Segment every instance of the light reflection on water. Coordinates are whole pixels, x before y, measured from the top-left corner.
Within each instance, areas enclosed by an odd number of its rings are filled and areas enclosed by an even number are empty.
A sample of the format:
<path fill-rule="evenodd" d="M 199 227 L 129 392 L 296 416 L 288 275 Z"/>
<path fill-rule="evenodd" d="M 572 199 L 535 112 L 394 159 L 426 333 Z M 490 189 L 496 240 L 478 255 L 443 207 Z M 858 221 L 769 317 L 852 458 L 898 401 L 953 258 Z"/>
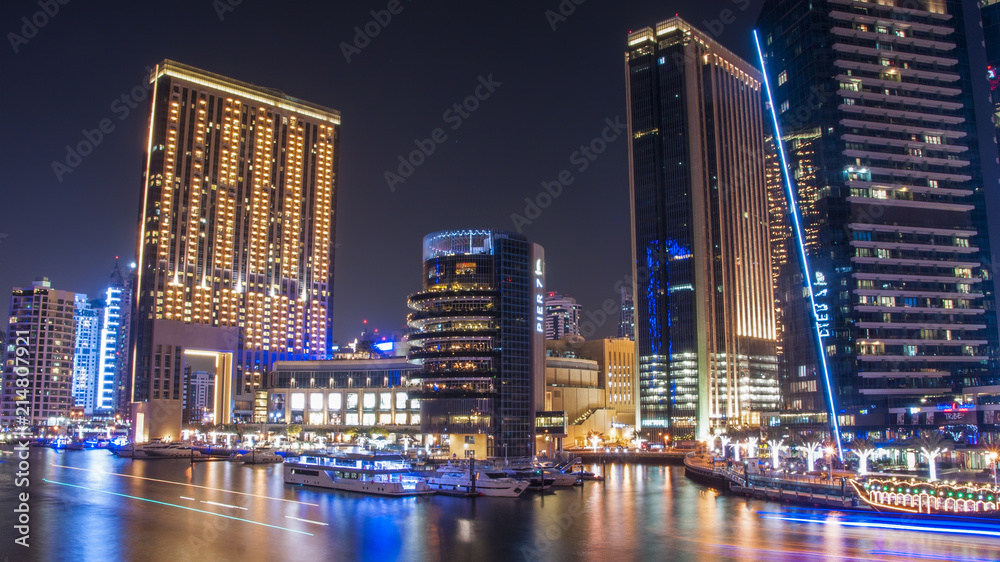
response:
<path fill-rule="evenodd" d="M 284 485 L 280 466 L 246 466 L 223 462 L 188 463 L 184 460 L 120 460 L 104 451 L 56 451 L 35 448 L 31 455 L 31 548 L 28 556 L 8 539 L 15 505 L 12 477 L 16 464 L 0 463 L 0 520 L 5 530 L 0 553 L 14 560 L 309 560 L 348 559 L 575 560 L 579 559 L 724 560 L 749 559 L 798 560 L 814 559 L 929 560 L 1000 560 L 1000 539 L 846 526 L 840 522 L 862 516 L 787 506 L 724 495 L 686 480 L 680 467 L 608 464 L 606 482 L 514 499 L 433 497 L 384 498 Z M 990 522 L 986 528 L 1000 530 L 1000 525 Z M 73 486 L 42 482 L 43 478 Z M 108 472 L 138 477 L 112 476 Z"/>

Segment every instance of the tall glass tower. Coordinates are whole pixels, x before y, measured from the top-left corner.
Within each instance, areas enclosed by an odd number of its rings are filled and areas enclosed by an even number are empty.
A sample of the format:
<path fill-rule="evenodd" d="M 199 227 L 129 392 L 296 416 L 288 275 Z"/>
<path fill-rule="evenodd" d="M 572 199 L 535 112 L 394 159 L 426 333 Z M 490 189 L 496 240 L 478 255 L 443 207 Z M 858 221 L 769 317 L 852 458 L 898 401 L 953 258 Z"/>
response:
<path fill-rule="evenodd" d="M 528 242 L 523 236 L 499 230 L 455 230 L 427 234 L 423 244 L 423 290 L 407 299 L 411 309 L 408 359 L 421 365 L 421 370 L 410 377 L 421 385 L 409 397 L 421 400 L 421 432 L 450 436 L 452 452 L 473 448 L 482 456 L 531 456 L 535 448 L 535 416 L 544 406 L 545 305 L 544 254 L 540 246 Z"/>
<path fill-rule="evenodd" d="M 778 383 L 774 305 L 770 262 L 761 76 L 760 72 L 678 17 L 629 34 L 626 58 L 634 270 L 634 311 L 638 370 L 638 424 L 645 434 L 682 439 L 703 438 L 717 425 L 759 425 L 761 413 L 778 408 Z"/>
<path fill-rule="evenodd" d="M 787 158 L 787 173 L 797 193 L 798 206 L 792 209 L 801 223 L 815 303 L 810 303 L 801 275 L 784 290 L 783 317 L 789 410 L 827 422 L 830 411 L 839 418 L 845 440 L 857 435 L 876 439 L 892 437 L 898 429 L 938 428 L 945 424 L 975 425 L 978 412 L 966 408 L 960 417 L 942 418 L 937 405 L 968 400 L 993 384 L 997 363 L 997 330 L 983 187 L 962 1 L 952 0 L 883 0 L 877 3 L 842 0 L 766 0 L 759 21 L 759 37 L 780 131 L 779 145 Z M 829 382 L 822 377 L 821 359 L 828 364 Z M 813 335 L 817 328 L 822 339 L 821 355 Z"/>
<path fill-rule="evenodd" d="M 217 378 L 216 422 L 251 418 L 254 398 L 263 390 L 265 374 L 274 360 L 325 357 L 331 345 L 336 185 L 340 113 L 278 92 L 167 60 L 156 67 L 151 78 L 153 86 L 139 232 L 132 396 L 134 428 L 143 438 L 179 434 L 184 368 L 191 361 L 214 361 Z"/>

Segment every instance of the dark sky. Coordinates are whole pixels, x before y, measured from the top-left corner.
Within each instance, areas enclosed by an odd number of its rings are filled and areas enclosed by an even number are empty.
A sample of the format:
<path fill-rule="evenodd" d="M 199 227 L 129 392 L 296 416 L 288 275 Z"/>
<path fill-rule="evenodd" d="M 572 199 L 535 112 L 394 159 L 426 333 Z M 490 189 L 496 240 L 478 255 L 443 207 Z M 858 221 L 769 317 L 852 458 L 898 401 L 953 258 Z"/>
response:
<path fill-rule="evenodd" d="M 650 1 L 562 0 L 576 9 L 552 29 L 545 10 L 559 11 L 559 0 L 484 2 L 401 0 L 402 10 L 348 63 L 341 49 L 389 1 L 327 2 L 265 2 L 258 0 L 151 2 L 69 2 L 14 51 L 9 38 L 40 10 L 37 1 L 2 1 L 0 27 L 7 39 L 0 49 L 0 102 L 2 143 L 0 189 L 0 267 L 0 289 L 29 284 L 38 275 L 50 276 L 55 287 L 99 296 L 117 254 L 126 263 L 133 260 L 148 99 L 126 116 L 111 106 L 145 81 L 146 69 L 166 57 L 339 110 L 343 121 L 339 166 L 334 331 L 340 341 L 354 339 L 364 319 L 387 332 L 404 325 L 406 295 L 419 289 L 422 236 L 431 231 L 459 227 L 515 228 L 510 215 L 525 213 L 525 198 L 539 195 L 542 183 L 569 169 L 575 181 L 522 232 L 546 248 L 549 288 L 576 297 L 587 311 L 597 310 L 606 299 L 619 299 L 614 285 L 630 271 L 627 146 L 623 135 L 580 173 L 570 155 L 602 133 L 606 119 L 625 121 L 624 54 L 627 31 L 653 25 L 678 13 L 742 56 L 751 59 L 751 31 L 761 0 Z M 440 126 L 448 137 L 393 193 L 383 174 Z M 59 182 L 51 166 L 105 117 L 116 127 Z M 442 113 L 475 91 L 480 76 L 501 84 L 455 131 Z M 723 16 L 732 9 L 734 23 L 705 25 Z M 616 319 L 610 320 L 597 335 L 613 334 Z"/>

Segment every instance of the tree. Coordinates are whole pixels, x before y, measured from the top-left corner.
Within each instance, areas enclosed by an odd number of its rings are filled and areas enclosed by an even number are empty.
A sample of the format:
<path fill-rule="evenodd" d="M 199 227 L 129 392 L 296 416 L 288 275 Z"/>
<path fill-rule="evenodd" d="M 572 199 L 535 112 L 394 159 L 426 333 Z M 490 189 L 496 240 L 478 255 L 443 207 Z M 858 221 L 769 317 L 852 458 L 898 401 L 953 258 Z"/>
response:
<path fill-rule="evenodd" d="M 876 452 L 876 448 L 867 440 L 863 439 L 856 439 L 851 444 L 852 450 L 859 458 L 859 467 L 858 472 L 860 476 L 865 476 L 868 472 L 868 459 Z"/>
<path fill-rule="evenodd" d="M 297 440 L 303 429 L 301 425 L 297 424 L 291 424 L 286 427 L 286 432 L 289 437 Z"/>
<path fill-rule="evenodd" d="M 781 450 L 785 448 L 783 439 L 772 439 L 769 443 L 771 451 L 772 461 L 772 465 L 774 470 L 778 470 L 780 466 L 780 454 Z"/>
<path fill-rule="evenodd" d="M 725 434 L 719 434 L 718 437 L 721 443 L 721 449 L 724 457 L 725 455 L 725 451 L 732 439 L 729 435 Z"/>
<path fill-rule="evenodd" d="M 914 445 L 928 460 L 929 469 L 930 473 L 929 478 L 932 482 L 936 480 L 936 459 L 947 450 L 947 443 L 942 434 L 937 431 L 924 435 L 915 440 Z"/>
<path fill-rule="evenodd" d="M 598 444 L 604 441 L 604 434 L 597 431 L 589 431 L 586 438 L 591 444 L 594 452 L 596 452 L 597 443 Z"/>
<path fill-rule="evenodd" d="M 818 453 L 821 449 L 823 444 L 819 441 L 812 441 L 804 444 L 803 447 L 807 453 L 807 464 L 809 473 L 815 471 L 815 460 Z"/>

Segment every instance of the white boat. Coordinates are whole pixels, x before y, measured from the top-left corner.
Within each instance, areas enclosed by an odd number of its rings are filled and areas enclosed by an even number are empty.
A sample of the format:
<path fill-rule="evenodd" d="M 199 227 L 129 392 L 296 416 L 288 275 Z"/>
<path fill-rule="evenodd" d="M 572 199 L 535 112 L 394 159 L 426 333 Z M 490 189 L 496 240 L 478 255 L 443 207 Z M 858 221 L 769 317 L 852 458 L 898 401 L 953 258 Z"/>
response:
<path fill-rule="evenodd" d="M 488 469 L 475 470 L 475 488 L 470 477 L 469 468 L 446 466 L 439 468 L 434 475 L 428 478 L 427 483 L 430 488 L 441 492 L 462 493 L 470 494 L 475 493 L 483 496 L 498 497 L 518 497 L 530 486 L 528 481 L 510 478 L 504 471 Z"/>
<path fill-rule="evenodd" d="M 147 458 L 183 458 L 200 457 L 201 453 L 197 451 L 193 451 L 190 444 L 181 442 L 169 443 L 158 441 L 154 441 L 146 443 L 131 443 L 110 447 L 111 451 L 117 456 L 125 458 L 132 458 L 136 459 Z"/>
<path fill-rule="evenodd" d="M 401 456 L 350 453 L 332 456 L 318 455 L 304 455 L 284 462 L 284 482 L 288 484 L 308 485 L 353 492 L 389 496 L 408 496 L 434 493 L 429 487 L 426 479 L 410 474 L 412 469 Z"/>
<path fill-rule="evenodd" d="M 278 455 L 274 449 L 268 448 L 262 448 L 258 449 L 253 449 L 244 453 L 234 453 L 228 460 L 236 462 L 241 462 L 244 464 L 257 464 L 280 463 L 284 460 L 282 456 Z"/>

